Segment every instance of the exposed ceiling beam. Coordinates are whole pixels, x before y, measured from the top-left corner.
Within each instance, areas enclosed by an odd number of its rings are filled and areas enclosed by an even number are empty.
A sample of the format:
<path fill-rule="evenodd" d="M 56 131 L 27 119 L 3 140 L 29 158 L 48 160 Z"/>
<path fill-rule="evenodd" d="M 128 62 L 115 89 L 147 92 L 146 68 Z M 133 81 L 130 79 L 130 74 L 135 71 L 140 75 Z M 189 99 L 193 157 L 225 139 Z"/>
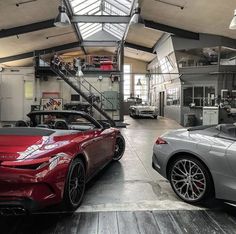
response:
<path fill-rule="evenodd" d="M 14 61 L 30 58 L 34 57 L 34 56 L 50 54 L 51 53 L 57 52 L 70 49 L 76 48 L 81 46 L 81 44 L 77 42 L 72 42 L 74 43 L 71 43 L 63 45 L 53 47 L 40 50 L 24 53 L 16 55 L 14 55 L 6 57 L 0 58 L 0 63 L 4 63 Z"/>
<path fill-rule="evenodd" d="M 77 23 L 72 23 L 76 33 L 77 37 L 80 43 L 81 42 L 83 41 L 83 38 L 80 32 L 79 27 Z M 68 13 L 71 19 L 71 17 L 72 17 L 74 13 L 73 14 L 73 10 L 69 1 L 70 0 L 64 0 L 66 7 L 68 11 Z M 87 54 L 87 53 L 84 47 L 83 46 L 81 47 L 85 55 Z"/>
<path fill-rule="evenodd" d="M 127 42 L 125 42 L 124 46 L 127 47 L 138 50 L 150 53 L 153 53 L 153 48 L 149 48 L 144 46 L 142 46 L 135 44 Z"/>
<path fill-rule="evenodd" d="M 75 30 L 79 41 L 83 41 L 83 39 L 78 26 L 76 22 L 84 22 L 91 23 L 95 22 L 99 23 L 128 23 L 130 19 L 130 16 L 101 16 L 93 15 L 95 16 L 89 15 L 84 15 L 82 16 L 72 16 L 72 20 L 73 24 Z M 0 38 L 3 38 L 12 36 L 16 36 L 21 34 L 28 33 L 36 31 L 54 27 L 54 19 L 44 21 L 35 23 L 21 26 L 7 29 L 4 29 L 0 30 Z M 199 38 L 199 33 L 197 33 L 170 26 L 147 20 L 144 20 L 145 24 L 145 27 L 160 31 L 161 31 L 185 38 L 198 40 Z M 126 31 L 127 29 L 128 31 L 128 25 L 127 27 Z"/>
<path fill-rule="evenodd" d="M 49 19 L 51 20 L 48 20 L 40 22 L 30 24 L 21 26 L 8 29 L 4 29 L 0 30 L 0 38 L 3 38 L 12 36 L 16 36 L 22 34 L 36 31 L 45 29 L 54 27 L 54 19 Z"/>
<path fill-rule="evenodd" d="M 125 12 L 125 13 L 129 11 L 129 7 L 126 6 L 121 3 L 123 1 L 119 2 L 119 0 L 115 1 L 117 0 L 106 0 L 104 1 L 111 5 L 111 8 L 113 6 L 119 10 Z"/>
<path fill-rule="evenodd" d="M 117 45 L 117 41 L 83 41 L 82 46 L 87 47 L 116 47 Z"/>
<path fill-rule="evenodd" d="M 28 52 L 26 53 L 15 55 L 10 56 L 6 57 L 0 58 L 0 64 L 3 63 L 14 61 L 25 59 L 34 57 L 34 52 Z"/>
<path fill-rule="evenodd" d="M 133 13 L 134 10 L 137 5 L 138 1 L 139 0 L 132 0 L 131 6 L 130 9 L 130 17 L 132 17 Z M 130 21 L 126 26 L 122 40 L 123 41 L 125 41 L 127 37 L 130 25 Z"/>
<path fill-rule="evenodd" d="M 75 15 L 71 18 L 71 22 L 76 23 L 109 23 L 114 24 L 112 23 L 121 24 L 125 24 L 129 23 L 130 19 L 130 16 L 126 16 L 108 15 Z"/>
<path fill-rule="evenodd" d="M 117 46 L 117 42 L 115 41 L 103 41 L 105 42 L 97 41 L 83 41 L 82 43 L 76 42 L 71 43 L 63 45 L 53 47 L 39 50 L 10 56 L 0 58 L 0 64 L 3 63 L 25 59 L 34 57 L 35 56 L 44 55 L 56 52 L 67 50 L 80 47 L 82 46 L 91 47 L 105 47 L 105 46 L 109 47 L 113 47 Z M 126 42 L 125 42 L 124 46 L 127 47 L 139 50 L 150 53 L 153 53 L 153 49 L 149 48 Z"/>
<path fill-rule="evenodd" d="M 177 36 L 190 39 L 199 40 L 199 33 L 197 33 L 182 29 L 170 26 L 147 20 L 144 20 L 145 26 L 147 28 L 149 28 L 161 31 L 172 34 L 176 36 Z"/>

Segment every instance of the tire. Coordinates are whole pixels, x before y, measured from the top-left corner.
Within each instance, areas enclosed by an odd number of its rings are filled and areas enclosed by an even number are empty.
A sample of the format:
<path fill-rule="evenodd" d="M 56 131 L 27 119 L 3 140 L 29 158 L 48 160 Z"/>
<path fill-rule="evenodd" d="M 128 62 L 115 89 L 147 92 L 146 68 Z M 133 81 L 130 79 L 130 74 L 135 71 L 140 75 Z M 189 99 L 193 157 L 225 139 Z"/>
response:
<path fill-rule="evenodd" d="M 130 117 L 135 118 L 137 116 L 133 113 L 135 112 L 131 112 L 129 113 Z"/>
<path fill-rule="evenodd" d="M 125 149 L 125 141 L 124 137 L 120 134 L 116 137 L 115 150 L 113 158 L 114 161 L 117 161 L 121 159 L 124 153 Z"/>
<path fill-rule="evenodd" d="M 156 119 L 157 119 L 157 115 L 154 115 L 153 118 Z"/>
<path fill-rule="evenodd" d="M 188 203 L 193 204 L 203 203 L 207 200 L 213 195 L 214 189 L 213 182 L 210 174 L 205 165 L 199 160 L 193 157 L 189 156 L 183 156 L 174 160 L 171 164 L 168 171 L 168 177 L 170 181 L 171 186 L 174 191 L 179 198 Z"/>
<path fill-rule="evenodd" d="M 82 201 L 84 195 L 85 187 L 85 168 L 84 164 L 82 160 L 78 158 L 76 158 L 71 162 L 67 176 L 67 178 L 64 191 L 63 202 L 62 207 L 68 211 L 73 211 L 77 209 L 80 205 Z M 74 187 L 74 188 L 71 187 L 75 186 Z"/>

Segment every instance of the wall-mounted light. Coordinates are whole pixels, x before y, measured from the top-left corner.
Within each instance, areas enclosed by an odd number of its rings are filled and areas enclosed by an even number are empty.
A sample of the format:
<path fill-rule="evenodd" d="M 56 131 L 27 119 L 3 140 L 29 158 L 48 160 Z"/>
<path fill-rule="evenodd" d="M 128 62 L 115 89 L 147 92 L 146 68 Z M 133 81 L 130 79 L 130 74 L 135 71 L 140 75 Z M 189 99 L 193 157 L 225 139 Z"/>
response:
<path fill-rule="evenodd" d="M 229 29 L 234 30 L 236 30 L 236 8 L 234 11 L 234 16 L 230 24 Z"/>
<path fill-rule="evenodd" d="M 102 81 L 103 80 L 103 76 L 101 74 L 98 78 L 98 81 Z"/>
<path fill-rule="evenodd" d="M 72 24 L 71 23 L 71 22 L 66 12 L 66 8 L 64 4 L 64 0 L 62 0 L 61 3 L 61 4 L 58 8 L 59 12 L 58 16 L 55 18 L 54 25 L 57 27 L 66 27 Z"/>

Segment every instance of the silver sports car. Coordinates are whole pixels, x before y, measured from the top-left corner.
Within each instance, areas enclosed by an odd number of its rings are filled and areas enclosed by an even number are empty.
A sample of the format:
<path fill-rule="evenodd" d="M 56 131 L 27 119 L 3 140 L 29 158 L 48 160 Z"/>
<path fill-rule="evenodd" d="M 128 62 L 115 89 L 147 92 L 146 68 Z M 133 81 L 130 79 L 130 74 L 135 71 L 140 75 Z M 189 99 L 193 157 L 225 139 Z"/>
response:
<path fill-rule="evenodd" d="M 175 193 L 184 201 L 190 203 L 200 203 L 213 196 L 220 199 L 236 202 L 236 125 L 232 124 L 221 124 L 217 126 L 204 126 L 177 130 L 168 132 L 157 139 L 154 145 L 152 162 L 153 168 L 170 181 L 172 187 Z"/>
<path fill-rule="evenodd" d="M 158 112 L 157 107 L 148 105 L 134 105 L 129 107 L 129 115 L 134 118 L 137 117 L 154 117 L 152 118 L 156 119 L 158 115 Z"/>

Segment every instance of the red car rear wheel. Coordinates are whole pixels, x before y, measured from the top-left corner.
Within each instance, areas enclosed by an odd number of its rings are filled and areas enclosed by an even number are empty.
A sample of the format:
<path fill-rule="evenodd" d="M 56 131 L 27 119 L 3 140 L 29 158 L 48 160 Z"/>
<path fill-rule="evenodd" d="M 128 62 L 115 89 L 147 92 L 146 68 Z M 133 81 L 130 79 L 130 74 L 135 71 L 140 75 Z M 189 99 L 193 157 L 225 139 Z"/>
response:
<path fill-rule="evenodd" d="M 113 158 L 114 161 L 117 161 L 121 159 L 124 153 L 125 149 L 125 140 L 123 136 L 122 135 L 118 135 L 116 139 L 115 148 L 115 152 Z"/>

